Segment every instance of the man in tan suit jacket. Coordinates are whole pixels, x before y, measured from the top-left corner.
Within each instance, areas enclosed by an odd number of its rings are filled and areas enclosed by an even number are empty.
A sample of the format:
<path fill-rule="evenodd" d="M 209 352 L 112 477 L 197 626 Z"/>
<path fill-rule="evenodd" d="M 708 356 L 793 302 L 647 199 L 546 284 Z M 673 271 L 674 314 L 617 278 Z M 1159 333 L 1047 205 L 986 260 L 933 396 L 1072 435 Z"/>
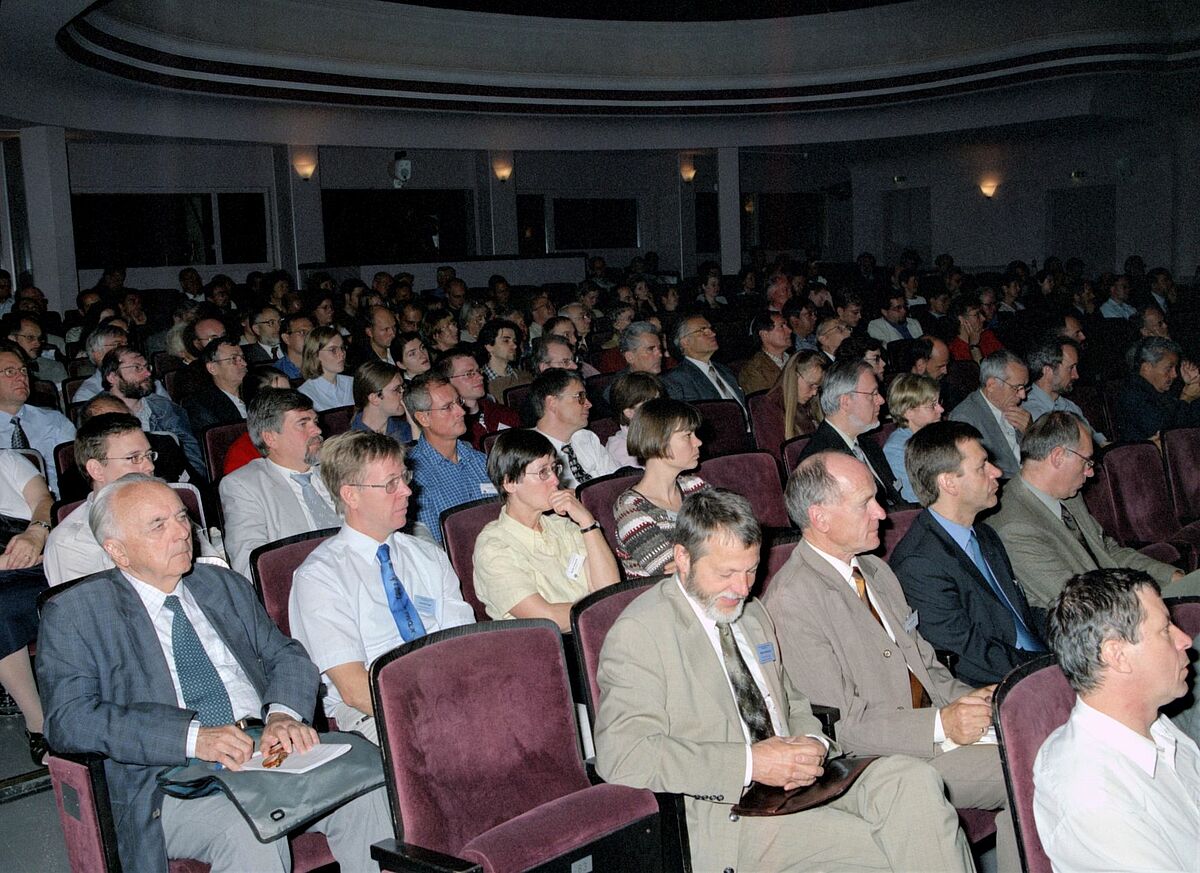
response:
<path fill-rule="evenodd" d="M 747 500 L 730 492 L 710 488 L 686 499 L 675 527 L 677 575 L 651 588 L 624 611 L 606 637 L 598 670 L 601 697 L 595 733 L 598 772 L 609 782 L 686 794 L 688 834 L 696 871 L 890 870 L 943 871 L 971 869 L 970 855 L 935 770 L 901 755 L 873 762 L 846 795 L 824 806 L 788 816 L 739 818 L 730 811 L 751 781 L 790 788 L 811 784 L 820 774 L 827 754 L 838 755 L 839 748 L 823 737 L 806 698 L 795 689 L 779 661 L 773 625 L 760 604 L 747 598 L 758 565 L 761 533 Z"/>
<path fill-rule="evenodd" d="M 838 733 L 844 747 L 853 754 L 903 754 L 926 760 L 942 775 L 954 806 L 997 810 L 997 864 L 999 871 L 1016 871 L 1021 868 L 996 744 L 983 741 L 991 725 L 991 686 L 976 689 L 955 679 L 916 630 L 920 616 L 909 608 L 897 578 L 880 559 L 864 554 L 879 546 L 878 523 L 887 515 L 875 500 L 876 482 L 863 463 L 837 451 L 813 455 L 798 466 L 787 487 L 788 510 L 804 537 L 772 581 L 763 601 L 778 628 L 783 664 L 799 688 L 812 699 L 841 710 Z"/>
<path fill-rule="evenodd" d="M 792 347 L 793 334 L 785 319 L 777 312 L 764 312 L 755 316 L 751 323 L 751 332 L 758 337 L 761 349 L 745 362 L 738 375 L 739 385 L 746 394 L 770 389 L 778 379 Z"/>

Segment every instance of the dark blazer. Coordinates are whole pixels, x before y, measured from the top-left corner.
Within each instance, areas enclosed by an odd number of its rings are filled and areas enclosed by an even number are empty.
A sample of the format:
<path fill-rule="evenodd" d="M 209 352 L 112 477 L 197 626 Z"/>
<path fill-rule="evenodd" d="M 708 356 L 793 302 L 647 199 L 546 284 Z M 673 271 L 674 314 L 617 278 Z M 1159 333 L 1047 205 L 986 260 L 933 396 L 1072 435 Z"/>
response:
<path fill-rule="evenodd" d="M 904 500 L 900 493 L 900 487 L 892 470 L 881 448 L 875 440 L 860 436 L 857 440 L 858 445 L 874 470 L 881 483 L 877 481 L 877 501 L 886 509 L 910 508 L 911 504 Z M 841 436 L 826 419 L 818 426 L 797 463 L 818 452 L 837 451 L 854 456 Z"/>
<path fill-rule="evenodd" d="M 217 424 L 230 423 L 243 420 L 242 416 L 231 400 L 210 380 L 206 385 L 201 386 L 194 392 L 183 396 L 182 404 L 186 412 L 194 434 L 198 437 L 206 427 Z"/>
<path fill-rule="evenodd" d="M 1158 392 L 1152 385 L 1139 375 L 1127 377 L 1121 387 L 1117 397 L 1114 423 L 1117 439 L 1128 441 L 1146 440 L 1165 429 L 1173 427 L 1200 427 L 1200 400 L 1190 403 L 1181 400 L 1173 390 L 1163 393 Z"/>
<path fill-rule="evenodd" d="M 97 752 L 106 755 L 105 768 L 113 808 L 120 858 L 125 871 L 168 871 L 161 819 L 162 795 L 156 791 L 156 776 L 165 768 L 185 764 L 186 737 L 194 712 L 180 708 L 159 639 L 139 596 L 120 571 L 114 569 L 94 574 L 49 599 L 43 608 L 39 636 L 38 679 L 45 706 L 45 735 L 52 748 L 66 752 Z M 314 711 L 319 675 L 300 643 L 282 635 L 268 616 L 243 577 L 225 569 L 199 563 L 183 580 L 265 704 L 281 704 L 307 717 Z"/>
<path fill-rule="evenodd" d="M 958 678 L 977 687 L 997 682 L 1013 668 L 1043 653 L 1017 649 L 1015 618 L 970 559 L 926 508 L 917 516 L 910 529 L 892 553 L 889 563 L 901 583 L 907 602 L 919 613 L 919 632 L 936 649 L 954 652 L 959 658 L 955 671 Z M 1014 577 L 1013 568 L 998 534 L 986 524 L 978 521 L 973 525 L 985 560 L 999 584 L 1031 633 L 1044 641 L 1045 611 L 1032 609 Z"/>
<path fill-rule="evenodd" d="M 680 364 L 661 378 L 670 398 L 685 401 L 710 400 L 723 399 L 707 375 L 687 359 L 683 359 Z M 745 410 L 746 399 L 735 375 L 721 363 L 711 361 L 716 371 L 734 393 Z"/>
<path fill-rule="evenodd" d="M 1012 479 L 1020 473 L 1020 457 L 1013 452 L 980 389 L 970 394 L 949 413 L 949 420 L 971 424 L 981 433 L 983 447 L 988 450 L 991 460 L 1001 471 L 1004 479 Z M 1019 430 L 1017 436 L 1018 442 L 1022 435 Z"/>
<path fill-rule="evenodd" d="M 260 344 L 256 343 L 250 343 L 241 345 L 241 350 L 246 359 L 247 365 L 251 367 L 262 364 L 273 364 L 274 362 L 270 355 L 266 352 Z M 280 350 L 283 354 L 282 346 Z"/>

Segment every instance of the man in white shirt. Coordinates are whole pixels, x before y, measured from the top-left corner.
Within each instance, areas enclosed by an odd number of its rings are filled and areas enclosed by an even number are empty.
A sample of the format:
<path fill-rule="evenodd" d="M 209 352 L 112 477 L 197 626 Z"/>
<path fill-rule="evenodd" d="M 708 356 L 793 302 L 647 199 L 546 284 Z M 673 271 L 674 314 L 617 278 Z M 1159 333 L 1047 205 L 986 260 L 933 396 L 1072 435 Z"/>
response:
<path fill-rule="evenodd" d="M 1021 402 L 1026 399 L 1029 379 L 1029 370 L 1021 358 L 1004 349 L 987 355 L 980 364 L 980 388 L 970 394 L 950 412 L 949 419 L 970 424 L 980 431 L 984 447 L 988 449 L 992 462 L 1000 468 L 1005 479 L 1011 479 L 1019 474 L 1021 456 L 1020 441 L 1032 420 L 1030 413 L 1021 408 Z"/>
<path fill-rule="evenodd" d="M 32 449 L 38 452 L 44 461 L 50 490 L 57 495 L 58 489 L 57 473 L 53 452 L 55 447 L 74 438 L 75 428 L 67 418 L 57 411 L 41 408 L 27 403 L 30 392 L 30 378 L 23 354 L 18 346 L 6 340 L 0 340 L 0 448 Z"/>
<path fill-rule="evenodd" d="M 250 553 L 259 546 L 299 533 L 339 527 L 341 520 L 319 474 L 318 461 L 322 438 L 311 400 L 297 391 L 289 389 L 262 389 L 251 403 L 247 423 L 250 439 L 264 456 L 249 463 L 221 480 L 219 489 L 226 530 L 225 542 L 231 568 L 250 578 Z"/>
<path fill-rule="evenodd" d="M 871 321 L 868 326 L 868 333 L 885 344 L 902 339 L 917 339 L 924 333 L 919 321 L 908 317 L 908 304 L 903 292 L 891 292 L 883 302 L 880 312 L 880 317 Z"/>
<path fill-rule="evenodd" d="M 536 430 L 548 438 L 558 453 L 563 464 L 562 487 L 571 489 L 593 478 L 615 472 L 617 465 L 594 433 L 587 429 L 588 411 L 591 407 L 582 381 L 576 372 L 553 367 L 540 374 L 532 383 L 528 400 L 536 420 Z"/>
<path fill-rule="evenodd" d="M 373 432 L 351 432 L 331 438 L 321 449 L 321 477 L 345 515 L 340 532 L 316 548 L 295 572 L 289 605 L 292 634 L 301 641 L 327 681 L 326 714 L 337 721 L 340 730 L 357 731 L 378 744 L 368 677 L 369 665 L 382 654 L 424 634 L 473 622 L 474 613 L 461 597 L 459 582 L 443 550 L 399 531 L 406 524 L 411 475 L 405 466 L 405 449 L 393 439 Z"/>
<path fill-rule="evenodd" d="M 1068 582 L 1049 613 L 1049 641 L 1077 698 L 1069 720 L 1049 735 L 1034 761 L 1034 814 L 1038 835 L 1055 871 L 1113 871 L 1190 873 L 1200 868 L 1200 748 L 1158 710 L 1188 692 L 1190 638 L 1173 624 L 1156 584 L 1147 574 L 1131 569 L 1103 569 L 1076 576 Z"/>
<path fill-rule="evenodd" d="M 1114 278 L 1109 290 L 1109 297 L 1100 305 L 1100 311 L 1104 318 L 1128 319 L 1135 315 L 1136 309 L 1128 302 L 1131 292 L 1131 284 L 1128 276 L 1121 275 Z"/>

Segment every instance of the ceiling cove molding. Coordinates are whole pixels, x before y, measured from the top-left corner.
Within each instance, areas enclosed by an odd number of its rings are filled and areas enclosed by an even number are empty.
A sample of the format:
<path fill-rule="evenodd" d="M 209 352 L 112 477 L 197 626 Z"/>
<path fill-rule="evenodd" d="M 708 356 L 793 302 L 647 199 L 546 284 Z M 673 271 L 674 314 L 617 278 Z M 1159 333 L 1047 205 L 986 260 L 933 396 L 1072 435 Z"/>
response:
<path fill-rule="evenodd" d="M 60 50 L 77 62 L 122 78 L 168 89 L 269 100 L 384 108 L 496 113 L 594 115 L 737 115 L 871 107 L 965 93 L 1072 76 L 1137 72 L 1167 74 L 1200 67 L 1200 38 L 1184 42 L 1139 42 L 1065 46 L 993 60 L 952 64 L 890 76 L 818 84 L 685 89 L 589 87 L 536 87 L 465 81 L 432 81 L 349 74 L 297 67 L 231 63 L 155 48 L 103 30 L 82 14 L 62 27 L 55 37 Z"/>

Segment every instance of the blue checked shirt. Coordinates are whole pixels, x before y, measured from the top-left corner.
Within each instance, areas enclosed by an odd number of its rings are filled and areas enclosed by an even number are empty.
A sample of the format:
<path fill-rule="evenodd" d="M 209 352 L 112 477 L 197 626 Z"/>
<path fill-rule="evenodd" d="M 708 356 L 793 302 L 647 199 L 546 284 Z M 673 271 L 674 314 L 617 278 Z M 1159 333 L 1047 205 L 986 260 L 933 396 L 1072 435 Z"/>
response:
<path fill-rule="evenodd" d="M 486 456 L 461 440 L 457 442 L 458 464 L 447 460 L 422 437 L 408 455 L 413 474 L 413 487 L 417 510 L 416 520 L 428 528 L 437 542 L 443 544 L 439 521 L 440 515 L 444 510 L 497 493 L 488 476 Z"/>

